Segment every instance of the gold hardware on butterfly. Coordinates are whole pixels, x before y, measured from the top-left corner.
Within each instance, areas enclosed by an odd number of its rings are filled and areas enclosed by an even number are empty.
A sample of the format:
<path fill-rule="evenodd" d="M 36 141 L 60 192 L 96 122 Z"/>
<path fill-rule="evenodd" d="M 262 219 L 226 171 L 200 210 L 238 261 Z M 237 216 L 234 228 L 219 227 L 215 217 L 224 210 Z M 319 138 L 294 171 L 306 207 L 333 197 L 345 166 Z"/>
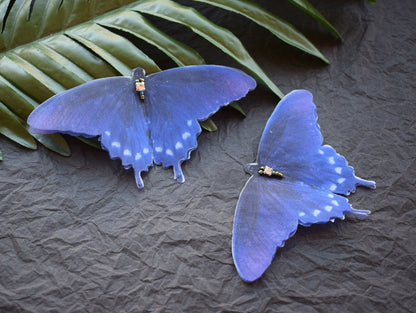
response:
<path fill-rule="evenodd" d="M 283 174 L 277 171 L 273 170 L 274 169 L 268 166 L 261 166 L 258 172 L 260 175 L 264 176 L 280 178 L 283 178 Z"/>
<path fill-rule="evenodd" d="M 141 100 L 145 100 L 144 99 L 145 83 L 143 78 L 139 78 L 141 79 L 136 79 L 135 83 L 136 91 L 139 93 L 140 97 Z"/>

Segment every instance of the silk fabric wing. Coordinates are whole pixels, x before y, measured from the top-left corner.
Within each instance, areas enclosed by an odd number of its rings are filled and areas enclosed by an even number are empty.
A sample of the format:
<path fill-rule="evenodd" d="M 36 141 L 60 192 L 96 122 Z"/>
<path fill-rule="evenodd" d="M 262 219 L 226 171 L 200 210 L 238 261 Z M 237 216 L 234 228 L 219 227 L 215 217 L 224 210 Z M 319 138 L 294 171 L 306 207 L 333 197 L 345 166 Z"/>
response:
<path fill-rule="evenodd" d="M 312 101 L 312 94 L 305 90 L 295 90 L 282 99 L 268 121 L 260 141 L 256 163 L 247 165 L 245 170 L 252 175 L 241 192 L 237 205 L 234 222 L 232 249 L 235 266 L 243 281 L 251 282 L 259 278 L 271 263 L 277 248 L 283 246 L 286 240 L 296 232 L 298 225 L 309 226 L 315 223 L 325 223 L 336 218 L 343 219 L 346 213 L 365 216 L 371 212 L 353 209 L 344 196 L 355 191 L 357 184 L 375 189 L 375 183 L 356 177 L 352 167 L 348 166 L 346 159 L 340 155 L 330 146 L 322 145 L 323 139 L 317 123 L 316 108 Z M 279 178 L 278 174 L 283 173 L 283 177 Z"/>
<path fill-rule="evenodd" d="M 181 168 L 181 163 L 190 158 L 190 152 L 197 147 L 196 138 L 201 131 L 198 121 L 204 120 L 216 112 L 219 108 L 243 97 L 256 86 L 255 80 L 241 71 L 227 67 L 210 65 L 201 65 L 176 68 L 145 76 L 144 70 L 140 68 L 134 69 L 131 77 L 115 77 L 98 79 L 66 91 L 49 99 L 34 110 L 28 119 L 31 132 L 46 134 L 58 132 L 89 137 L 99 136 L 104 149 L 108 150 L 111 158 L 119 158 L 125 168 L 133 167 L 138 188 L 144 187 L 140 172 L 145 171 L 155 163 L 168 167 L 173 166 L 174 178 L 180 182 L 185 181 Z M 140 100 L 140 94 L 134 86 L 142 78 L 145 84 L 144 99 Z"/>

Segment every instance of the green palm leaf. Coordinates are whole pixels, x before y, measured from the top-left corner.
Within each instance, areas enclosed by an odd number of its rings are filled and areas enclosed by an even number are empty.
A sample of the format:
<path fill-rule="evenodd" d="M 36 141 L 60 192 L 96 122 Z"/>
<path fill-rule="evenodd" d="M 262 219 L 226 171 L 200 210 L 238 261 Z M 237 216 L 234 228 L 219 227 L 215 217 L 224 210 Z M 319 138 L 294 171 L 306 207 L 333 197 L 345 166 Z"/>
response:
<path fill-rule="evenodd" d="M 35 141 L 30 134 L 27 133 L 26 129 L 22 123 L 4 104 L 0 102 L 0 133 L 12 140 L 27 148 L 32 149 L 36 149 L 37 146 Z"/>
<path fill-rule="evenodd" d="M 169 0 L 161 0 L 157 1 L 151 0 L 144 0 L 133 6 L 131 8 L 140 12 L 157 16 L 164 19 L 179 23 L 190 28 L 196 33 L 208 40 L 248 69 L 254 74 L 274 92 L 278 97 L 283 97 L 283 94 L 261 69 L 251 57 L 237 37 L 227 30 L 218 26 L 211 22 L 192 8 L 181 6 Z"/>
<path fill-rule="evenodd" d="M 142 67 L 150 74 L 161 70 L 153 59 L 142 51 L 131 41 L 144 41 L 160 50 L 179 66 L 205 63 L 201 56 L 190 47 L 172 38 L 150 23 L 143 15 L 152 15 L 184 25 L 210 42 L 237 61 L 271 89 L 280 98 L 283 94 L 251 57 L 237 37 L 227 30 L 216 25 L 201 15 L 193 8 L 180 5 L 170 0 L 117 0 L 95 1 L 80 0 L 64 1 L 34 0 L 8 0 L 0 2 L 0 117 L 0 133 L 19 144 L 31 149 L 36 149 L 36 144 L 31 135 L 25 122 L 29 114 L 37 105 L 53 95 L 96 78 L 120 75 L 130 75 L 131 68 Z M 243 15 L 271 31 L 279 38 L 296 47 L 325 61 L 327 61 L 312 44 L 289 24 L 252 3 L 247 1 L 195 0 L 226 9 Z M 67 144 L 61 134 L 33 136 L 37 141 L 60 154 L 69 155 L 70 151 Z M 209 120 L 204 126 L 212 130 L 216 126 Z"/>
<path fill-rule="evenodd" d="M 338 32 L 324 17 L 321 13 L 306 0 L 288 0 L 292 3 L 304 11 L 315 19 L 325 27 L 336 36 L 342 39 L 341 35 Z"/>
<path fill-rule="evenodd" d="M 308 53 L 319 58 L 326 63 L 330 63 L 319 51 L 303 34 L 298 31 L 290 24 L 284 20 L 268 12 L 256 4 L 243 0 L 193 0 L 217 6 L 222 8 L 242 15 L 271 31 L 274 35 L 283 41 Z M 304 2 L 299 0 L 295 2 Z"/>

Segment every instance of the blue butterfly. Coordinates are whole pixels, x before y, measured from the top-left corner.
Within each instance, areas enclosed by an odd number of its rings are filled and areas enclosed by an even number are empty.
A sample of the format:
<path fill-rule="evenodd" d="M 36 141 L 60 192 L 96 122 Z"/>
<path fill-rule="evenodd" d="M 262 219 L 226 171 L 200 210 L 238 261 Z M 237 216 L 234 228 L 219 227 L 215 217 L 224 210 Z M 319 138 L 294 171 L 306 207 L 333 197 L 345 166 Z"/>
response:
<path fill-rule="evenodd" d="M 154 163 L 173 168 L 175 179 L 180 182 L 185 181 L 181 168 L 181 163 L 190 158 L 190 152 L 197 147 L 196 138 L 201 131 L 198 121 L 205 120 L 226 104 L 243 97 L 256 86 L 255 80 L 241 71 L 227 67 L 210 65 L 175 68 L 145 76 L 145 71 L 141 68 L 137 68 L 132 71 L 132 77 L 113 77 L 94 80 L 54 96 L 35 109 L 28 118 L 31 133 L 49 134 L 57 132 L 88 137 L 100 136 L 101 146 L 109 152 L 111 158 L 120 158 L 125 168 L 133 167 L 138 188 L 144 187 L 140 172 L 145 171 Z"/>
<path fill-rule="evenodd" d="M 312 94 L 305 90 L 296 90 L 284 97 L 274 111 L 267 123 L 260 141 L 256 163 L 248 164 L 245 170 L 252 175 L 241 192 L 237 205 L 234 222 L 232 245 L 233 259 L 238 272 L 244 281 L 250 282 L 259 278 L 271 263 L 277 248 L 283 246 L 286 240 L 296 232 L 298 225 L 309 226 L 315 223 L 325 223 L 336 218 L 344 219 L 344 214 L 349 213 L 365 217 L 370 211 L 353 209 L 345 197 L 339 195 L 346 195 L 355 191 L 357 184 L 375 189 L 375 182 L 364 180 L 355 176 L 353 168 L 348 165 L 346 159 L 340 155 L 329 145 L 322 145 L 323 139 L 317 123 L 316 108 L 312 101 Z"/>

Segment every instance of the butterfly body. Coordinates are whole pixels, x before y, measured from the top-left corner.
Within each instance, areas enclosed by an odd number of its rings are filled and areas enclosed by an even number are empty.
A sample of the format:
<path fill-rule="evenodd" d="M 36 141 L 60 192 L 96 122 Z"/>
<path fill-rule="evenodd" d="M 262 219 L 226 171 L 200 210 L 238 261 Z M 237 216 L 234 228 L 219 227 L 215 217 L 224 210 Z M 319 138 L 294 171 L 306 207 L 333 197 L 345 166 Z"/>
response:
<path fill-rule="evenodd" d="M 66 91 L 47 100 L 32 112 L 28 119 L 31 132 L 45 134 L 58 132 L 89 137 L 98 136 L 104 149 L 108 150 L 111 158 L 119 158 L 125 168 L 133 167 L 138 188 L 144 187 L 140 172 L 145 171 L 155 163 L 168 167 L 173 166 L 174 178 L 180 182 L 185 181 L 180 164 L 185 160 L 189 159 L 191 151 L 197 147 L 196 138 L 201 131 L 198 121 L 205 120 L 223 106 L 244 96 L 256 86 L 254 79 L 238 70 L 222 66 L 202 65 L 175 68 L 146 76 L 142 68 L 133 69 L 131 77 L 114 77 L 98 79 Z M 210 87 L 216 88 L 215 93 Z"/>
<path fill-rule="evenodd" d="M 132 71 L 132 78 L 135 82 L 135 85 L 136 91 L 139 95 L 140 96 L 140 100 L 145 100 L 145 73 L 144 69 L 140 68 L 137 68 Z"/>
<path fill-rule="evenodd" d="M 278 171 L 274 170 L 273 168 L 266 165 L 264 166 L 260 166 L 259 171 L 258 169 L 258 174 L 265 176 L 271 177 L 282 178 L 283 178 L 283 174 Z"/>
<path fill-rule="evenodd" d="M 347 161 L 330 146 L 322 144 L 323 140 L 317 122 L 316 108 L 312 101 L 312 95 L 306 90 L 296 90 L 284 97 L 274 111 L 267 123 L 260 141 L 256 162 L 247 165 L 245 169 L 251 176 L 241 193 L 237 204 L 234 223 L 232 249 L 235 266 L 243 280 L 250 282 L 259 278 L 271 263 L 277 248 L 283 246 L 286 240 L 296 232 L 298 225 L 309 226 L 315 223 L 325 223 L 336 218 L 343 219 L 346 213 L 365 216 L 371 212 L 353 209 L 345 196 L 354 191 L 357 185 L 375 188 L 375 182 L 364 180 L 355 176 L 353 168 L 348 165 Z"/>

